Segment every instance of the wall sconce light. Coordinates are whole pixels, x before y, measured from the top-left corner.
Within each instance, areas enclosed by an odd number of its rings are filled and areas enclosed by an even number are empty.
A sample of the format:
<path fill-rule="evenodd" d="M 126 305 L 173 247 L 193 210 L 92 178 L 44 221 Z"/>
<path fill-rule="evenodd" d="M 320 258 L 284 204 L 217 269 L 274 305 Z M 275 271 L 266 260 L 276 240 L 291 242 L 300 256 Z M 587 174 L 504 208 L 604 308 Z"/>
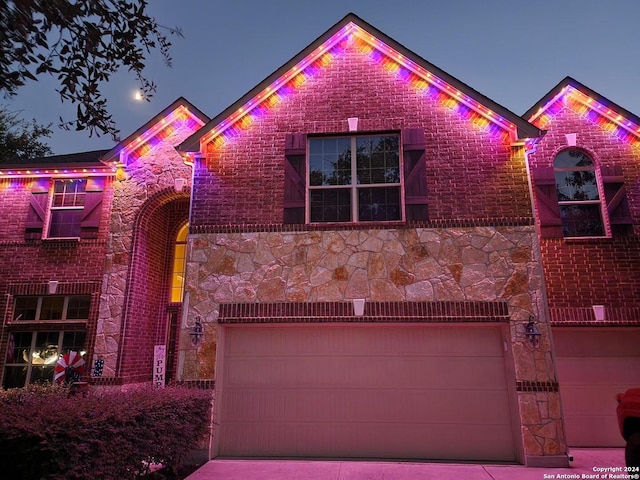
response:
<path fill-rule="evenodd" d="M 527 324 L 525 327 L 526 336 L 529 341 L 533 347 L 537 347 L 539 344 L 541 336 L 541 332 L 540 331 L 535 324 L 536 323 L 533 316 L 530 316 Z"/>
<path fill-rule="evenodd" d="M 126 180 L 127 178 L 126 172 L 122 166 L 118 166 L 116 172 L 115 177 L 117 181 L 122 182 Z"/>
<path fill-rule="evenodd" d="M 353 303 L 354 311 L 355 316 L 363 316 L 364 313 L 364 309 L 366 301 L 365 299 L 352 299 Z"/>
<path fill-rule="evenodd" d="M 186 184 L 186 179 L 184 178 L 175 178 L 174 181 L 174 189 L 176 193 L 179 193 L 183 191 Z"/>
<path fill-rule="evenodd" d="M 204 335 L 203 328 L 200 317 L 196 317 L 194 325 L 189 333 L 191 341 L 192 346 L 197 346 L 200 342 L 201 337 Z"/>
<path fill-rule="evenodd" d="M 48 294 L 52 295 L 56 293 L 59 282 L 59 281 L 54 280 L 50 280 L 48 283 Z"/>
<path fill-rule="evenodd" d="M 358 117 L 352 117 L 347 119 L 349 128 L 349 131 L 357 131 L 358 129 Z"/>

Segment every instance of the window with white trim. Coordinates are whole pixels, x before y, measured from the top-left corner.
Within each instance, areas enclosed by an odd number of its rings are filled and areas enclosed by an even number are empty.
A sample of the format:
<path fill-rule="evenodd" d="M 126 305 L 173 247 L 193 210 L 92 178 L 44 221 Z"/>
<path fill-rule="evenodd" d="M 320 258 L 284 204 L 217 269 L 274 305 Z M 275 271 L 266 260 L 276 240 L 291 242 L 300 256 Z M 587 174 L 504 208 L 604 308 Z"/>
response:
<path fill-rule="evenodd" d="M 65 179 L 61 180 L 55 180 L 53 187 L 47 238 L 72 238 L 80 236 L 80 230 L 85 201 L 86 189 L 86 179 Z"/>
<path fill-rule="evenodd" d="M 5 360 L 5 366 L 2 384 L 3 388 L 22 387 L 30 383 L 52 382 L 54 378 L 54 369 L 60 356 L 73 351 L 85 356 L 86 330 L 86 323 L 89 317 L 91 295 L 47 295 L 45 296 L 19 296 L 15 298 L 13 318 Z"/>
<path fill-rule="evenodd" d="M 397 221 L 402 220 L 402 211 L 400 149 L 400 137 L 396 134 L 384 134 L 380 135 L 362 135 L 327 137 L 309 137 L 308 142 L 308 210 L 308 219 L 309 223 L 332 222 L 364 222 Z"/>
<path fill-rule="evenodd" d="M 576 149 L 566 149 L 559 153 L 554 160 L 554 172 L 556 184 L 556 190 L 564 237 L 601 237 L 607 235 L 604 218 L 601 188 L 598 180 L 597 169 L 593 160 L 583 151 Z"/>
<path fill-rule="evenodd" d="M 72 351 L 79 352 L 81 356 L 85 355 L 85 345 L 86 335 L 85 331 L 18 331 L 9 333 L 9 346 L 7 352 L 5 367 L 2 384 L 3 388 L 18 388 L 33 383 L 53 382 L 56 363 L 61 356 Z"/>

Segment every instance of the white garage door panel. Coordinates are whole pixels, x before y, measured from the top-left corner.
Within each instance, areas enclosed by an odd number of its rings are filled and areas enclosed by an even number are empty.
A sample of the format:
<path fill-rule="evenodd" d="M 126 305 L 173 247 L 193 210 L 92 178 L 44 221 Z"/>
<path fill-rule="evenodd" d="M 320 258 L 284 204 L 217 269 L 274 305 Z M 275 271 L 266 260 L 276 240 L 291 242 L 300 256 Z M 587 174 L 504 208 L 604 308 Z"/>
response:
<path fill-rule="evenodd" d="M 515 460 L 515 451 L 506 383 L 502 338 L 499 328 L 419 326 L 243 326 L 225 327 L 224 344 L 225 356 L 219 402 L 219 456 L 298 456 Z"/>
<path fill-rule="evenodd" d="M 271 422 L 275 421 L 304 422 L 334 421 L 339 422 L 365 422 L 383 419 L 387 422 L 436 424 L 440 423 L 485 425 L 510 424 L 504 417 L 504 411 L 509 408 L 503 391 L 486 391 L 477 394 L 463 390 L 411 390 L 407 391 L 363 389 L 332 389 L 312 390 L 300 389 L 296 390 L 243 390 L 225 394 L 224 402 L 225 410 L 225 418 L 227 422 L 242 422 L 249 415 L 257 421 Z M 478 417 L 478 411 L 482 411 L 483 415 Z"/>
<path fill-rule="evenodd" d="M 438 459 L 492 461 L 505 461 L 504 452 L 513 451 L 513 441 L 509 439 L 511 435 L 511 427 L 485 426 L 481 429 L 468 428 L 461 425 L 434 425 L 425 430 L 422 425 L 408 424 L 404 425 L 392 424 L 348 424 L 340 423 L 304 424 L 296 423 L 291 425 L 283 424 L 268 425 L 262 424 L 241 424 L 225 427 L 224 435 L 231 440 L 227 448 L 235 456 L 256 456 L 256 451 L 261 451 L 260 456 L 292 457 L 326 457 L 425 458 L 425 451 L 429 452 L 429 458 Z M 505 439 L 501 444 L 486 439 Z M 221 450 L 220 455 L 230 455 Z"/>
<path fill-rule="evenodd" d="M 616 394 L 640 384 L 640 329 L 610 329 L 612 330 L 568 328 L 566 329 L 554 329 L 553 333 L 556 350 L 559 381 L 566 427 L 568 445 L 576 447 L 619 447 L 625 444 L 618 430 L 616 414 Z"/>
<path fill-rule="evenodd" d="M 331 387 L 380 386 L 382 381 L 387 382 L 386 387 L 401 388 L 418 388 L 423 385 L 433 388 L 462 388 L 474 390 L 504 384 L 504 361 L 502 357 L 436 357 L 431 355 L 422 357 L 400 357 L 392 354 L 384 356 L 380 355 L 376 356 L 349 356 L 296 357 L 294 362 L 291 356 L 277 358 L 249 357 L 236 358 L 226 373 L 225 384 L 234 388 L 261 387 L 284 387 L 294 384 L 299 387 L 320 385 Z M 394 370 L 394 375 L 389 377 L 388 370 Z M 345 363 L 349 363 L 349 369 L 343 369 Z M 475 366 L 472 370 L 468 368 L 470 362 Z"/>

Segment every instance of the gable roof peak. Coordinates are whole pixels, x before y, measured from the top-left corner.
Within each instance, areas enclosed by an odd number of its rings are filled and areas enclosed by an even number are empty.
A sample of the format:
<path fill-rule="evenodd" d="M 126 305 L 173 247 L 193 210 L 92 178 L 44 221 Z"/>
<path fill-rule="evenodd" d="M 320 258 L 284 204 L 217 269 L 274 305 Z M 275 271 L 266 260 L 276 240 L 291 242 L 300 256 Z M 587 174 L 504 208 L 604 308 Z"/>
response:
<path fill-rule="evenodd" d="M 306 72 L 324 68 L 323 57 L 328 53 L 339 51 L 355 41 L 362 52 L 392 64 L 399 81 L 408 81 L 426 94 L 450 99 L 450 103 L 461 105 L 465 115 L 486 125 L 492 125 L 513 140 L 523 140 L 541 137 L 543 132 L 519 116 L 488 98 L 429 62 L 386 35 L 353 13 L 349 13 L 272 74 L 179 145 L 177 150 L 187 153 L 204 152 L 205 146 L 215 140 L 224 142 L 224 135 L 234 136 L 252 124 L 250 112 L 273 108 L 269 99 L 273 99 L 281 89 L 293 90 L 306 81 Z"/>

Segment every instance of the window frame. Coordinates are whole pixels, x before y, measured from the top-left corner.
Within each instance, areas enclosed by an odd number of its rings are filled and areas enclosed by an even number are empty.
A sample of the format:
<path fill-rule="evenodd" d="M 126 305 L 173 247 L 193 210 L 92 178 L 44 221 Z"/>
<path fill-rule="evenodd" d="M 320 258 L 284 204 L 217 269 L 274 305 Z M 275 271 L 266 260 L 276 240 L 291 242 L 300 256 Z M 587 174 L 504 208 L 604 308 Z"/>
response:
<path fill-rule="evenodd" d="M 591 154 L 579 148 L 571 147 L 563 149 L 556 153 L 553 159 L 553 172 L 563 238 L 570 239 L 591 239 L 610 238 L 612 235 L 612 231 L 609 218 L 601 169 Z M 568 236 L 564 234 L 565 225 L 562 214 L 563 207 L 574 206 L 585 206 L 588 205 L 597 205 L 600 213 L 603 235 L 578 235 Z M 558 187 L 557 176 L 558 172 L 594 172 L 595 184 L 598 194 L 598 200 L 560 200 L 560 191 Z M 561 155 L 571 151 L 578 152 L 589 159 L 591 162 L 591 166 L 581 166 L 557 167 L 556 162 Z"/>
<path fill-rule="evenodd" d="M 13 324 L 27 325 L 42 324 L 64 323 L 66 324 L 87 323 L 90 315 L 91 301 L 91 295 L 83 294 L 78 295 L 24 295 L 16 296 L 13 301 L 14 313 L 14 317 Z M 60 319 L 41 319 L 42 309 L 42 305 L 45 299 L 54 299 L 56 298 L 63 298 L 63 303 L 61 317 Z M 37 301 L 34 319 L 24 319 L 16 317 L 17 304 L 19 300 L 25 298 L 36 298 Z M 87 318 L 79 319 L 69 319 L 68 317 L 70 300 L 81 296 L 87 300 Z"/>
<path fill-rule="evenodd" d="M 59 240 L 70 239 L 81 239 L 81 223 L 87 196 L 87 177 L 76 177 L 74 178 L 52 178 L 49 190 L 46 217 L 43 227 L 42 234 L 43 239 Z M 54 224 L 53 220 L 54 212 L 61 212 L 63 211 L 75 211 L 79 212 L 80 217 L 77 229 L 77 235 L 73 236 L 55 236 L 51 235 L 51 229 Z M 54 205 L 56 196 L 60 194 L 56 192 L 56 185 L 62 182 L 84 182 L 84 187 L 82 194 L 82 201 L 81 205 L 64 206 L 58 206 Z M 78 194 L 77 190 L 73 194 L 76 198 Z M 66 191 L 61 195 L 68 195 Z"/>
<path fill-rule="evenodd" d="M 385 131 L 381 132 L 349 132 L 326 135 L 307 135 L 305 158 L 306 167 L 305 190 L 305 223 L 309 225 L 375 224 L 397 223 L 406 221 L 406 211 L 404 185 L 405 179 L 402 137 L 401 132 L 395 131 Z M 359 184 L 357 174 L 357 142 L 358 138 L 379 137 L 393 137 L 397 137 L 398 147 L 398 172 L 399 182 Z M 329 139 L 349 139 L 351 156 L 351 183 L 346 185 L 311 185 L 311 142 L 315 140 L 326 140 Z M 398 188 L 400 218 L 391 220 L 359 220 L 359 201 L 358 194 L 360 190 L 374 188 Z M 312 192 L 323 190 L 348 190 L 351 204 L 351 221 L 341 221 L 311 221 Z"/>
<path fill-rule="evenodd" d="M 8 369 L 22 368 L 26 369 L 25 374 L 23 387 L 33 383 L 49 382 L 54 384 L 54 371 L 57 360 L 63 355 L 71 351 L 78 351 L 84 359 L 86 355 L 87 339 L 87 330 L 82 330 L 57 329 L 53 330 L 18 330 L 9 332 L 9 335 L 26 334 L 30 334 L 31 337 L 25 361 L 20 363 L 16 357 L 13 362 L 9 362 L 9 347 L 6 353 L 2 376 L 3 388 L 8 377 Z M 44 360 L 41 364 L 34 361 L 34 354 L 38 350 L 37 341 L 39 335 L 51 335 L 57 333 L 58 337 L 55 349 L 56 353 L 48 357 L 42 358 L 38 352 L 38 357 Z M 84 338 L 82 346 L 74 345 L 74 348 L 79 348 L 79 350 L 65 349 L 64 344 L 65 334 L 83 334 Z M 33 380 L 32 377 L 34 370 L 39 368 L 43 370 L 38 379 Z M 45 376 L 46 369 L 50 369 L 50 378 L 45 378 L 49 376 L 49 371 Z M 50 363 L 46 361 L 47 358 L 54 358 Z M 18 386 L 13 386 L 7 388 L 21 388 Z M 24 354 L 19 358 L 24 358 Z"/>

